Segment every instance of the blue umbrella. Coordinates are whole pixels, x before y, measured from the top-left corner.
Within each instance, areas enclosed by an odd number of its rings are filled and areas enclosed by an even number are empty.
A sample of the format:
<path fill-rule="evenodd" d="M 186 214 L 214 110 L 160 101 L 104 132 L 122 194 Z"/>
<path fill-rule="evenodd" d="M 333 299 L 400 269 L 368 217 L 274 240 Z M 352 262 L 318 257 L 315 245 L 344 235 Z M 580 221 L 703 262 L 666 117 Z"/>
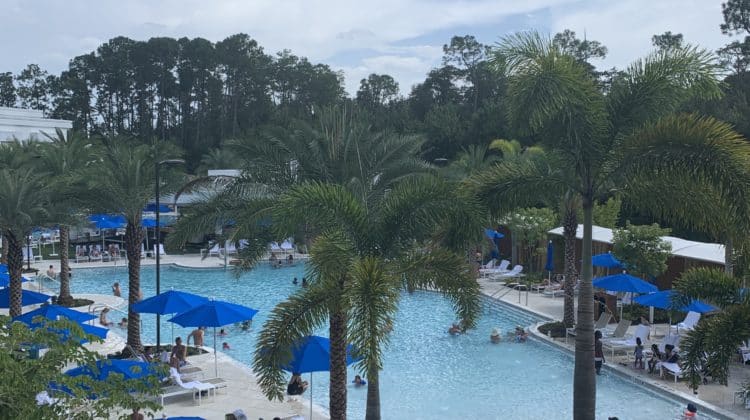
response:
<path fill-rule="evenodd" d="M 610 253 L 605 253 L 592 256 L 592 265 L 596 267 L 615 268 L 622 268 L 622 263 Z"/>
<path fill-rule="evenodd" d="M 611 275 L 594 279 L 593 286 L 599 288 L 607 290 L 616 291 L 638 293 L 650 293 L 657 292 L 658 288 L 654 285 L 634 276 L 624 273 Z"/>
<path fill-rule="evenodd" d="M 41 316 L 48 319 L 55 320 L 61 317 L 69 319 L 80 323 L 88 321 L 96 318 L 96 315 L 85 313 L 57 305 L 44 305 L 44 306 L 15 318 L 14 320 L 20 321 L 31 324 L 36 316 Z"/>
<path fill-rule="evenodd" d="M 131 305 L 131 308 L 138 313 L 151 313 L 160 315 L 181 313 L 201 304 L 208 302 L 207 298 L 197 295 L 185 292 L 171 290 L 160 294 Z"/>
<path fill-rule="evenodd" d="M 84 376 L 88 376 L 98 381 L 106 381 L 110 374 L 115 373 L 122 375 L 125 380 L 140 379 L 152 375 L 161 376 L 158 365 L 140 361 L 113 359 L 105 359 L 101 360 L 97 360 L 94 367 L 86 365 L 77 367 L 66 371 L 65 374 L 72 377 Z"/>
<path fill-rule="evenodd" d="M 7 287 L 10 283 L 10 277 L 9 273 L 5 272 L 0 272 L 0 287 Z M 22 276 L 21 281 L 23 282 L 27 282 L 31 280 L 27 278 Z"/>
<path fill-rule="evenodd" d="M 139 313 L 150 313 L 164 315 L 185 312 L 194 307 L 209 302 L 207 298 L 197 295 L 180 291 L 170 290 L 141 301 L 135 304 L 131 305 L 132 310 Z"/>
<path fill-rule="evenodd" d="M 147 228 L 152 228 L 156 227 L 156 219 L 145 218 L 143 219 L 142 220 L 142 227 Z M 160 219 L 159 225 L 162 227 L 167 226 L 167 221 L 163 219 Z"/>
<path fill-rule="evenodd" d="M 679 296 L 679 294 L 672 290 L 666 290 L 639 296 L 633 299 L 635 302 L 645 306 L 649 306 L 664 309 L 674 309 L 683 312 L 691 312 L 706 313 L 719 310 L 711 305 L 710 305 L 699 300 L 693 300 L 687 305 L 674 307 L 673 303 Z"/>
<path fill-rule="evenodd" d="M 214 342 L 215 366 L 216 374 L 218 377 L 218 365 L 216 351 L 216 327 L 220 327 L 229 324 L 251 320 L 258 311 L 248 307 L 227 302 L 210 300 L 175 316 L 169 320 L 183 327 L 192 327 L 209 326 L 214 328 Z"/>
<path fill-rule="evenodd" d="M 544 269 L 549 272 L 554 271 L 554 261 L 553 263 L 554 255 L 554 250 L 552 241 L 549 241 L 547 246 L 546 263 Z"/>
<path fill-rule="evenodd" d="M 48 301 L 51 296 L 36 292 L 28 290 L 22 290 L 22 301 L 21 305 L 25 306 L 44 303 Z M 4 288 L 0 290 L 0 308 L 9 308 L 10 288 Z"/>
<path fill-rule="evenodd" d="M 0 272 L 8 272 L 8 268 L 7 264 L 1 263 L 0 264 Z"/>
<path fill-rule="evenodd" d="M 310 382 L 311 389 L 310 396 L 311 405 L 310 418 L 312 418 L 312 372 L 323 371 L 330 371 L 330 339 L 318 336 L 307 336 L 303 338 L 292 347 L 292 359 L 280 368 L 294 373 L 311 373 Z M 352 357 L 352 345 L 347 346 L 346 364 L 348 365 L 355 362 L 360 359 Z"/>

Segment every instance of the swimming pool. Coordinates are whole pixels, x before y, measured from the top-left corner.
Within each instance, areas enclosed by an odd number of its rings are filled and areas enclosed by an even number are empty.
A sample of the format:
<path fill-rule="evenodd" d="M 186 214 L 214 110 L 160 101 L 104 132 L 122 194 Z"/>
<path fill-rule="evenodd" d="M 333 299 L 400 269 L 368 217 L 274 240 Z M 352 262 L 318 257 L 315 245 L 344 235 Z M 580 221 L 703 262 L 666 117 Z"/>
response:
<path fill-rule="evenodd" d="M 490 345 L 488 337 L 492 328 L 500 328 L 504 335 L 516 325 L 528 325 L 540 319 L 529 314 L 500 304 L 487 304 L 475 330 L 458 337 L 447 336 L 446 329 L 454 319 L 450 303 L 436 293 L 418 292 L 403 296 L 388 349 L 384 355 L 384 369 L 381 374 L 381 404 L 383 419 L 454 419 L 458 418 L 525 419 L 571 418 L 573 356 L 547 344 L 534 341 L 518 344 L 505 340 L 499 345 Z M 246 305 L 259 310 L 249 333 L 230 327 L 228 336 L 218 340 L 228 342 L 233 348 L 226 353 L 249 365 L 251 361 L 257 333 L 273 307 L 300 287 L 292 284 L 292 277 L 302 278 L 304 267 L 300 265 L 274 270 L 264 265 L 236 279 L 231 272 L 220 270 L 193 270 L 163 265 L 161 276 L 162 291 L 173 288 Z M 683 403 L 658 395 L 606 371 L 598 380 L 597 418 L 616 416 L 622 419 L 672 419 L 682 412 Z M 118 280 L 123 287 L 123 296 L 127 296 L 127 274 L 124 267 L 76 269 L 71 285 L 73 292 L 111 294 L 111 284 Z M 348 396 L 349 418 L 364 419 L 366 388 L 349 387 Z M 313 399 L 320 405 L 328 407 L 328 373 L 315 373 Z M 154 267 L 143 267 L 141 275 L 142 289 L 146 297 L 154 295 Z M 144 342 L 155 342 L 155 317 L 146 313 L 142 317 Z M 162 317 L 162 343 L 170 341 L 172 324 Z M 184 337 L 192 330 L 175 326 L 175 335 Z M 212 334 L 208 334 L 206 345 L 212 345 Z M 355 373 L 350 368 L 350 380 Z M 114 331 L 124 335 L 124 330 Z"/>

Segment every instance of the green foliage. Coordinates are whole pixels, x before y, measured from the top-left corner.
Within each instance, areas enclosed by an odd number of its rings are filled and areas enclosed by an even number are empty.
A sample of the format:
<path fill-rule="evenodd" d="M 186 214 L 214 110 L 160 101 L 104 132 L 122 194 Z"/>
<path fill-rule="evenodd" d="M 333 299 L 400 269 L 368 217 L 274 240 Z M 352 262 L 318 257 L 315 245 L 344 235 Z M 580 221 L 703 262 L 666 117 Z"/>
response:
<path fill-rule="evenodd" d="M 622 207 L 622 200 L 618 197 L 611 197 L 603 203 L 597 203 L 593 208 L 593 220 L 594 224 L 603 227 L 614 229 L 619 219 L 621 207 Z M 580 216 L 578 220 L 582 220 Z"/>
<path fill-rule="evenodd" d="M 671 253 L 671 245 L 660 237 L 669 235 L 670 229 L 660 228 L 658 224 L 641 226 L 633 225 L 627 222 L 625 228 L 613 230 L 613 253 L 625 266 L 634 275 L 650 280 L 655 278 L 664 272 L 667 267 L 666 262 Z"/>
<path fill-rule="evenodd" d="M 97 381 L 90 378 L 66 376 L 63 370 L 75 365 L 92 365 L 99 356 L 76 342 L 82 338 L 97 342 L 97 337 L 85 335 L 80 327 L 69 321 L 51 321 L 46 324 L 49 328 L 69 330 L 71 339 L 62 342 L 59 335 L 46 328 L 38 328 L 32 331 L 24 324 L 17 322 L 11 324 L 0 336 L 0 368 L 4 374 L 0 376 L 0 419 L 27 419 L 62 418 L 81 419 L 110 418 L 135 407 L 154 411 L 161 407 L 152 400 L 159 388 L 158 379 L 154 376 L 141 380 L 124 380 L 121 375 L 115 374 L 109 376 L 107 381 Z M 51 395 L 60 400 L 51 405 L 38 405 L 35 398 L 38 393 L 49 390 L 52 383 L 65 387 L 72 392 L 56 392 Z M 28 357 L 29 343 L 34 343 L 39 347 L 47 349 L 43 356 L 35 358 Z M 11 320 L 6 316 L 0 316 L 0 324 L 7 325 Z M 90 395 L 106 395 L 106 398 L 88 399 Z"/>
<path fill-rule="evenodd" d="M 665 49 L 678 48 L 682 47 L 683 41 L 683 35 L 680 33 L 673 35 L 671 31 L 667 31 L 660 35 L 652 35 L 652 44 L 659 49 Z"/>
<path fill-rule="evenodd" d="M 547 232 L 556 226 L 558 222 L 557 214 L 550 208 L 522 208 L 506 215 L 499 220 L 499 223 L 508 227 L 512 234 L 513 240 L 519 248 L 523 257 L 523 262 L 529 265 L 528 270 L 532 271 L 539 265 L 535 263 L 546 253 L 546 245 Z"/>

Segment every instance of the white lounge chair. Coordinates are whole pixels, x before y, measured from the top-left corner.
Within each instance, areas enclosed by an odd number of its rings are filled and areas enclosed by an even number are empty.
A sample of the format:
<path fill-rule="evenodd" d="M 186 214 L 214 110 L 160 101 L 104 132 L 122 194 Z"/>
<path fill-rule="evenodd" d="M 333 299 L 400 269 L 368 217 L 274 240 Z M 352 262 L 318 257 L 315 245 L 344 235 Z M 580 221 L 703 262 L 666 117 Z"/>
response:
<path fill-rule="evenodd" d="M 542 290 L 541 291 L 542 295 L 547 296 L 554 298 L 558 295 L 564 295 L 565 291 L 564 290 L 564 284 L 560 283 L 554 283 L 553 285 L 546 287 Z"/>
<path fill-rule="evenodd" d="M 479 270 L 480 274 L 487 276 L 490 275 L 507 273 L 509 265 L 510 265 L 510 261 L 506 260 L 502 260 L 499 265 L 491 268 L 484 268 Z"/>
<path fill-rule="evenodd" d="M 505 273 L 492 275 L 491 278 L 495 280 L 509 279 L 511 278 L 520 277 L 523 270 L 523 266 L 519 265 L 515 265 L 513 269 Z"/>
<path fill-rule="evenodd" d="M 634 349 L 636 345 L 636 339 L 640 338 L 643 346 L 646 347 L 649 333 L 650 333 L 650 327 L 643 325 L 638 325 L 636 329 L 633 337 L 624 340 L 620 339 L 602 340 L 603 347 L 610 349 L 612 357 L 614 358 L 615 352 L 624 350 L 626 351 Z"/>
<path fill-rule="evenodd" d="M 612 315 L 609 313 L 603 312 L 595 323 L 594 326 L 594 330 L 600 330 L 606 327 L 611 319 Z M 566 328 L 566 344 L 568 336 L 577 336 L 576 328 Z"/>
<path fill-rule="evenodd" d="M 180 373 L 178 373 L 176 369 L 170 367 L 170 379 L 175 383 L 175 387 L 167 387 L 160 392 L 159 397 L 162 405 L 165 398 L 178 395 L 183 395 L 187 393 L 187 391 L 193 395 L 193 399 L 198 401 L 198 405 L 201 405 L 202 399 L 202 391 L 206 391 L 210 395 L 211 391 L 213 391 L 215 397 L 216 386 L 205 381 L 197 381 L 183 382 Z M 176 387 L 182 388 L 181 390 Z"/>
<path fill-rule="evenodd" d="M 93 245 L 89 254 L 89 260 L 92 261 L 102 261 L 103 257 L 102 256 L 102 252 L 99 245 Z"/>
<path fill-rule="evenodd" d="M 39 261 L 43 261 L 41 255 L 34 256 L 33 249 L 34 248 L 25 246 L 22 248 L 23 252 L 23 261 L 32 261 L 36 262 Z"/>
<path fill-rule="evenodd" d="M 686 331 L 690 331 L 695 328 L 701 317 L 701 314 L 697 312 L 689 311 L 684 320 L 676 325 L 670 327 L 670 329 L 675 329 L 678 334 L 680 329 Z"/>
<path fill-rule="evenodd" d="M 606 339 L 611 339 L 624 338 L 627 333 L 628 329 L 632 324 L 631 320 L 626 319 L 622 318 L 614 328 L 609 328 L 607 324 L 602 328 L 602 332 Z"/>
<path fill-rule="evenodd" d="M 82 261 L 87 262 L 88 260 L 88 256 L 87 247 L 84 245 L 77 245 L 76 248 L 76 252 L 75 259 L 76 263 L 78 263 Z"/>
<path fill-rule="evenodd" d="M 228 240 L 226 241 L 225 242 L 225 248 L 224 248 L 227 255 L 232 255 L 237 254 L 237 248 L 235 244 L 236 243 L 231 242 Z"/>
<path fill-rule="evenodd" d="M 281 250 L 285 253 L 293 253 L 294 249 L 294 246 L 291 240 L 291 238 L 289 238 L 281 243 L 280 246 Z"/>
<path fill-rule="evenodd" d="M 208 250 L 208 255 L 209 257 L 212 256 L 220 257 L 221 255 L 222 250 L 219 245 L 220 244 L 216 243 Z"/>
<path fill-rule="evenodd" d="M 160 256 L 164 256 L 166 255 L 163 244 L 158 244 L 158 251 Z M 157 245 L 154 245 L 153 249 L 154 253 L 157 252 Z"/>
<path fill-rule="evenodd" d="M 493 258 L 494 259 L 489 260 L 486 264 L 484 264 L 480 267 L 480 271 L 482 269 L 490 269 L 494 268 L 497 261 L 497 260 Z"/>
<path fill-rule="evenodd" d="M 659 365 L 660 377 L 664 377 L 665 374 L 671 374 L 674 378 L 675 384 L 678 380 L 678 379 L 683 377 L 683 372 L 681 368 L 678 363 L 661 362 Z"/>
<path fill-rule="evenodd" d="M 152 259 L 154 256 L 154 254 L 152 250 L 146 250 L 145 246 L 142 242 L 141 247 L 141 258 L 151 257 Z"/>

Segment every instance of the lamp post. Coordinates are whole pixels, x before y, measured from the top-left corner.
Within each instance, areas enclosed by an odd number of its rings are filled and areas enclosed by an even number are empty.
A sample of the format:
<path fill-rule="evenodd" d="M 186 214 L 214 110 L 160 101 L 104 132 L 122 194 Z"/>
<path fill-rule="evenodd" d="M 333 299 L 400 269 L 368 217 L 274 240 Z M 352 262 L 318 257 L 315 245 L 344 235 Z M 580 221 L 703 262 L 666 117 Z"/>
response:
<path fill-rule="evenodd" d="M 156 271 L 156 295 L 160 295 L 160 208 L 160 194 L 159 187 L 160 181 L 159 170 L 161 165 L 168 165 L 183 164 L 186 162 L 181 159 L 166 159 L 156 163 L 155 168 L 155 185 L 156 225 L 155 235 Z M 160 354 L 160 315 L 156 314 L 156 333 L 157 349 L 156 353 Z"/>

